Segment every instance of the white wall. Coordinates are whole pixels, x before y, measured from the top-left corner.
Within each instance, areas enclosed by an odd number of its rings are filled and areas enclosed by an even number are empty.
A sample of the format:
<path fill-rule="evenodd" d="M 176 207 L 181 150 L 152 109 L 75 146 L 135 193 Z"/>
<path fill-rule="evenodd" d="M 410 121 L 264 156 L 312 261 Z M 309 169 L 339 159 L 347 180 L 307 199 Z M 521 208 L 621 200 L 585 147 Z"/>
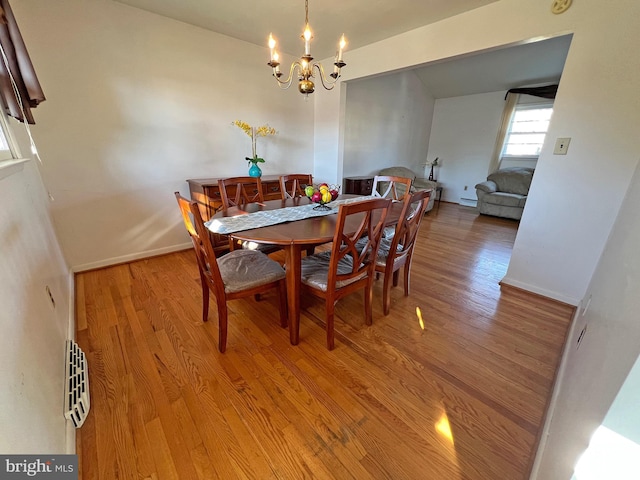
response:
<path fill-rule="evenodd" d="M 3 177 L 7 170 L 0 170 L 0 286 L 0 431 L 0 452 L 7 454 L 48 453 L 68 453 L 65 443 L 64 394 L 64 348 L 69 328 L 70 312 L 69 274 L 56 239 L 48 212 L 48 199 L 35 163 L 31 161 L 19 168 L 12 168 L 13 174 Z M 49 301 L 45 286 L 49 286 L 56 303 L 55 309 Z M 19 123 L 11 121 L 15 129 L 22 128 Z M 37 120 L 38 110 L 33 112 Z"/>
<path fill-rule="evenodd" d="M 54 197 L 53 217 L 66 259 L 75 270 L 90 268 L 189 246 L 172 192 L 188 193 L 187 178 L 245 175 L 249 167 L 243 157 L 251 155 L 250 139 L 230 122 L 238 118 L 257 126 L 269 122 L 280 134 L 258 140 L 258 153 L 266 159 L 263 174 L 313 171 L 313 105 L 295 90 L 279 91 L 266 64 L 269 50 L 109 0 L 32 0 L 14 4 L 14 11 L 48 100 L 40 107 L 36 142 L 45 161 L 43 179 Z"/>
<path fill-rule="evenodd" d="M 587 446 L 591 434 L 602 422 L 620 387 L 640 354 L 640 295 L 640 255 L 637 250 L 640 243 L 640 218 L 637 213 L 640 202 L 640 168 L 637 168 L 630 187 L 586 294 L 592 299 L 585 313 L 586 301 L 578 314 L 566 356 L 566 368 L 558 383 L 559 392 L 549 429 L 549 436 L 541 456 L 537 478 L 543 480 L 568 479 L 579 456 Z M 638 426 L 638 403 L 631 407 L 636 416 L 625 416 L 626 429 L 622 431 L 613 424 L 615 430 L 637 442 L 640 431 L 631 431 Z M 579 348 L 576 348 L 579 331 L 587 327 Z M 638 381 L 636 377 L 636 398 Z"/>
<path fill-rule="evenodd" d="M 429 135 L 433 117 L 434 99 L 414 72 L 406 71 L 395 75 L 383 76 L 352 82 L 348 85 L 346 96 L 343 173 L 344 177 L 374 174 L 383 168 L 399 165 L 409 167 L 418 177 L 423 177 L 429 142 Z"/>
<path fill-rule="evenodd" d="M 609 429 L 627 438 L 640 446 L 640 408 L 637 407 L 640 405 L 640 356 L 638 356 L 616 397 L 613 403 L 607 412 L 602 424 Z"/>
<path fill-rule="evenodd" d="M 504 92 L 487 93 L 440 99 L 436 99 L 433 122 L 429 144 L 428 158 L 432 160 L 438 157 L 440 166 L 437 170 L 437 180 L 443 188 L 442 200 L 459 204 L 461 198 L 476 200 L 475 184 L 485 181 L 496 141 L 496 137 L 504 107 Z"/>
<path fill-rule="evenodd" d="M 613 9 L 609 3 L 587 0 L 576 3 L 563 15 L 552 14 L 547 3 L 536 0 L 503 0 L 344 54 L 349 67 L 342 72 L 347 80 L 398 70 L 437 60 L 537 38 L 574 33 L 556 100 L 547 143 L 540 157 L 530 193 L 531 199 L 524 214 L 504 282 L 576 305 L 583 296 L 637 162 L 636 152 L 640 150 L 640 138 L 637 134 L 640 118 L 639 98 L 637 92 L 640 64 L 633 62 L 640 39 L 640 32 L 634 19 L 640 12 L 640 3 L 634 0 L 620 0 Z M 334 159 L 340 168 L 343 153 L 339 128 L 329 129 L 325 125 L 338 122 L 341 114 L 339 100 L 324 101 L 325 97 L 315 98 L 316 118 L 322 121 L 315 126 L 315 158 Z M 552 156 L 552 148 L 556 137 L 572 137 L 567 156 Z"/>

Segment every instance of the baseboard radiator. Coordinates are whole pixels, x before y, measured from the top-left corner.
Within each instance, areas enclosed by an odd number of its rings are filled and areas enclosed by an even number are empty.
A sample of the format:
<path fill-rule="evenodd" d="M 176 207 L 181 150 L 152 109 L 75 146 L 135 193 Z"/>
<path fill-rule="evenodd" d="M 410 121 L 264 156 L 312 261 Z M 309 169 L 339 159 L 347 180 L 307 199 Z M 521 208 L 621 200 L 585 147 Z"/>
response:
<path fill-rule="evenodd" d="M 460 197 L 459 205 L 463 206 L 476 207 L 477 207 L 477 199 L 461 198 Z"/>
<path fill-rule="evenodd" d="M 71 340 L 67 340 L 66 345 L 66 388 L 65 411 L 64 415 L 67 419 L 71 420 L 76 428 L 81 427 L 87 417 L 90 407 L 88 368 L 85 354 L 75 342 Z"/>

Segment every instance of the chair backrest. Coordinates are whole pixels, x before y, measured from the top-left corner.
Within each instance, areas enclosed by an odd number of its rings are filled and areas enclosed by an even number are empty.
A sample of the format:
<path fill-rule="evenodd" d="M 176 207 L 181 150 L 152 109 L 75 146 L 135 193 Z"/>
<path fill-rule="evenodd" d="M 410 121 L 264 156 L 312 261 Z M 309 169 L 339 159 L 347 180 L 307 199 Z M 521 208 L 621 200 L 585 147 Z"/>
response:
<path fill-rule="evenodd" d="M 411 253 L 414 247 L 420 224 L 425 213 L 432 191 L 430 190 L 420 190 L 405 197 L 403 206 L 390 247 L 388 260 L 392 263 L 397 259 Z"/>
<path fill-rule="evenodd" d="M 250 177 L 234 177 L 218 180 L 218 184 L 223 208 L 225 210 L 230 207 L 250 203 L 263 202 L 264 198 L 262 184 L 259 177 Z"/>
<path fill-rule="evenodd" d="M 345 284 L 355 277 L 361 277 L 365 274 L 373 275 L 377 252 L 388 211 L 391 204 L 391 199 L 373 199 L 360 202 L 340 205 L 337 220 L 337 224 L 332 246 L 328 280 L 328 285 L 340 287 L 341 284 Z M 352 233 L 345 232 L 345 225 L 348 219 L 356 214 L 362 217 L 356 231 Z M 338 263 L 346 257 L 352 257 L 352 267 L 350 271 L 338 271 Z M 361 244 L 357 244 L 359 239 L 367 237 L 366 244 L 363 249 Z"/>
<path fill-rule="evenodd" d="M 393 200 L 402 200 L 410 191 L 413 179 L 404 177 L 378 175 L 374 177 L 374 181 L 372 189 L 372 196 L 379 196 L 383 198 L 389 198 Z"/>
<path fill-rule="evenodd" d="M 204 223 L 197 203 L 186 198 L 175 192 L 176 198 L 181 211 L 184 224 L 191 238 L 194 248 L 201 275 L 209 282 L 213 285 L 219 285 L 224 290 L 223 282 L 221 277 L 212 243 L 209 236 L 209 232 Z"/>
<path fill-rule="evenodd" d="M 304 188 L 309 185 L 312 185 L 312 174 L 291 174 L 289 175 L 283 175 L 279 177 L 281 197 L 284 200 L 297 197 L 305 196 Z"/>

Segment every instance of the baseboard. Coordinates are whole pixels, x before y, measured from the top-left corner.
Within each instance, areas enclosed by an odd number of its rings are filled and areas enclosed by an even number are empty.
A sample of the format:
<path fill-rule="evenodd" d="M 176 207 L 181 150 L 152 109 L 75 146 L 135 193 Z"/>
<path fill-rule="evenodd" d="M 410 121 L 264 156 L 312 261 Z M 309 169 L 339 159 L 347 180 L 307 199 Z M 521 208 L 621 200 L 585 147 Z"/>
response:
<path fill-rule="evenodd" d="M 76 454 L 76 428 L 70 420 L 66 420 L 65 425 L 66 430 L 65 435 L 65 454 Z"/>
<path fill-rule="evenodd" d="M 69 308 L 67 338 L 75 341 L 76 334 L 75 303 L 75 276 L 73 271 L 69 268 L 68 275 L 68 304 Z M 65 422 L 65 454 L 76 454 L 76 431 L 75 427 L 71 421 L 67 419 Z M 66 387 L 62 397 L 64 399 L 66 395 Z M 64 368 L 66 372 L 66 360 Z"/>
<path fill-rule="evenodd" d="M 537 449 L 532 464 L 529 480 L 538 480 L 538 475 L 546 447 L 556 406 L 557 406 L 558 398 L 563 385 L 569 357 L 573 350 L 570 348 L 576 344 L 576 317 L 580 314 L 582 305 L 580 303 L 574 313 L 565 342 L 562 355 L 559 366 L 556 372 L 554 384 L 546 410 L 542 428 L 537 441 Z"/>
<path fill-rule="evenodd" d="M 575 307 L 580 303 L 580 299 L 573 298 L 562 294 L 522 282 L 511 279 L 506 276 L 500 281 L 500 284 L 510 286 L 549 298 Z"/>
<path fill-rule="evenodd" d="M 92 270 L 129 262 L 147 258 L 166 254 L 188 249 L 193 248 L 192 243 L 187 243 L 145 251 L 118 257 L 114 257 L 98 261 L 75 266 L 72 267 L 72 271 L 75 273 Z"/>

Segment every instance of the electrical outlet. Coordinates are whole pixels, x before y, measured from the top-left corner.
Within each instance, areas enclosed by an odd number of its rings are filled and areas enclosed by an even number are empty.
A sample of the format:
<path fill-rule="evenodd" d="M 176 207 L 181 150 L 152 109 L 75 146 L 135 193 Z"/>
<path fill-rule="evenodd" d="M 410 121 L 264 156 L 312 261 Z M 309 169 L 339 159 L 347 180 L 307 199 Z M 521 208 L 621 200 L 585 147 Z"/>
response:
<path fill-rule="evenodd" d="M 53 307 L 54 309 L 56 305 L 55 300 L 50 289 L 48 285 L 45 288 L 46 292 Z"/>
<path fill-rule="evenodd" d="M 581 331 L 578 337 L 576 344 L 576 349 L 578 349 L 580 347 L 581 343 L 583 340 L 587 330 L 587 325 L 585 325 L 583 329 Z"/>
<path fill-rule="evenodd" d="M 569 145 L 571 138 L 557 138 L 554 150 L 553 154 L 557 155 L 566 155 L 568 150 Z"/>
<path fill-rule="evenodd" d="M 468 190 L 468 186 L 466 184 L 464 187 L 464 191 L 467 191 Z"/>

